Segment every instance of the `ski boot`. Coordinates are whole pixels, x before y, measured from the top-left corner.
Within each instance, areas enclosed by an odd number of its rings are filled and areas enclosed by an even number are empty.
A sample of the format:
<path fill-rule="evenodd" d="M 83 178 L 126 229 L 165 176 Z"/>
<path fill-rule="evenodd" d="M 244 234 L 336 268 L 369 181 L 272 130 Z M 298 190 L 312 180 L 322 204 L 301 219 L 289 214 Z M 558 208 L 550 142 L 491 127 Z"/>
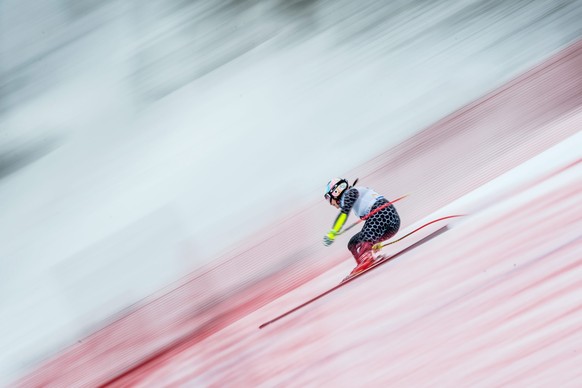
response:
<path fill-rule="evenodd" d="M 371 250 L 363 253 L 356 259 L 358 265 L 352 270 L 350 274 L 341 281 L 344 282 L 357 275 L 370 267 L 375 263 L 375 259 L 373 255 Z"/>

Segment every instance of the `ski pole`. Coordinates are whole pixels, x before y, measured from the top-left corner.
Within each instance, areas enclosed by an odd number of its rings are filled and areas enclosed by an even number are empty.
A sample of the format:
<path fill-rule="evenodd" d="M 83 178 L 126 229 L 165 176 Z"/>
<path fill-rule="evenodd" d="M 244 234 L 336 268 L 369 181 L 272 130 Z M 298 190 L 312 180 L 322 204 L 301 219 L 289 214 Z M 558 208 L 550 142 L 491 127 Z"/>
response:
<path fill-rule="evenodd" d="M 422 229 L 434 223 L 444 220 L 466 216 L 463 214 L 458 215 L 452 215 L 439 218 L 426 223 L 422 225 L 414 230 L 399 238 L 393 241 L 387 242 L 381 242 L 376 244 L 372 247 L 373 251 L 378 252 L 383 248 L 387 246 L 398 242 L 413 234 Z"/>
<path fill-rule="evenodd" d="M 340 235 L 346 232 L 350 229 L 354 227 L 361 222 L 366 220 L 373 215 L 380 211 L 396 202 L 401 200 L 407 197 L 409 195 L 408 194 L 394 200 L 384 204 L 357 221 L 352 224 L 346 228 L 342 231 L 337 233 L 336 235 Z"/>

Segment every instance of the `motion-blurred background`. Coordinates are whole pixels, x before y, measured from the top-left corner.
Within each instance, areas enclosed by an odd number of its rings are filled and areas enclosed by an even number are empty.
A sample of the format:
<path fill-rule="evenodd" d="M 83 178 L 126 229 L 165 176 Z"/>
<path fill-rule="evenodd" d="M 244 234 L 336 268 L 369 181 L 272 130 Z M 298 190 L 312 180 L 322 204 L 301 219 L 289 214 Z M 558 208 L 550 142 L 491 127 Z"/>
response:
<path fill-rule="evenodd" d="M 0 384 L 7 384 L 35 370 L 44 362 L 187 281 L 196 283 L 198 301 L 187 307 L 187 297 L 178 304 L 193 316 L 221 303 L 249 285 L 290 268 L 307 273 L 333 253 L 335 263 L 350 259 L 342 245 L 325 252 L 320 240 L 336 215 L 322 200 L 323 188 L 330 177 L 363 173 L 362 182 L 379 188 L 391 198 L 414 191 L 441 201 L 404 204 L 405 226 L 463 193 L 440 196 L 439 182 L 424 186 L 444 171 L 419 171 L 407 181 L 399 169 L 400 187 L 395 177 L 373 175 L 375 157 L 397 155 L 396 148 L 437 121 L 493 91 L 559 52 L 582 36 L 582 0 L 399 1 L 295 0 L 150 0 L 0 0 Z M 510 105 L 499 104 L 500 115 L 483 129 L 466 149 L 459 149 L 449 162 L 457 166 L 478 149 L 480 141 L 503 144 L 503 117 L 513 117 Z M 240 262 L 241 270 L 202 278 L 219 264 L 240 261 L 241 250 L 262 246 L 262 252 Z M 174 341 L 177 337 L 139 352 L 139 359 Z M 423 149 L 398 150 L 405 155 L 422 155 Z M 529 122 L 524 122 L 521 135 L 527 139 Z M 300 277 L 286 276 L 273 283 L 287 282 Z M 459 174 L 480 167 L 467 165 Z"/>

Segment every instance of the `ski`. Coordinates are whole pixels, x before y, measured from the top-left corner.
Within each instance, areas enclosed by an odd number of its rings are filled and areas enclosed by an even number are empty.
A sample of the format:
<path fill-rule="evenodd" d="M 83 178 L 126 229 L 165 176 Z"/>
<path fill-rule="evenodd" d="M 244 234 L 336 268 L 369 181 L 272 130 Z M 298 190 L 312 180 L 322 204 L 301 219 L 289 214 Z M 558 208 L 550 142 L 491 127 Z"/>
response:
<path fill-rule="evenodd" d="M 338 284 L 331 288 L 301 304 L 270 320 L 260 325 L 259 330 L 295 312 L 308 305 L 320 299 L 354 280 L 359 277 L 369 272 L 383 264 L 392 260 L 398 257 L 429 240 L 443 233 L 448 229 L 448 225 L 445 225 L 408 247 L 390 256 L 379 256 L 371 266 L 353 275 L 349 275 Z M 429 222 L 423 225 L 402 237 L 392 242 L 381 245 L 384 246 L 397 242 L 434 223 L 451 218 L 461 217 L 461 215 L 454 215 L 440 218 Z"/>
<path fill-rule="evenodd" d="M 375 258 L 374 259 L 373 263 L 368 267 L 357 272 L 352 274 L 350 274 L 343 279 L 340 283 L 340 285 L 344 283 L 346 283 L 355 278 L 359 276 L 364 274 L 365 272 L 369 271 L 387 261 L 391 258 L 393 257 L 390 256 L 380 255 Z"/>

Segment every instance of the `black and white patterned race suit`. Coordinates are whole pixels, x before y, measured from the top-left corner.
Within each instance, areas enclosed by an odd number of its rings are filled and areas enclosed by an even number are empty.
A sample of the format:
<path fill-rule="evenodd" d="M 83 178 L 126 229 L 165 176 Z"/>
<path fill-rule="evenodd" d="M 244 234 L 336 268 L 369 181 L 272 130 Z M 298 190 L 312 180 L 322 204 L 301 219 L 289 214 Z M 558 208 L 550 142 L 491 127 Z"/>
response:
<path fill-rule="evenodd" d="M 348 244 L 348 248 L 359 265 L 361 255 L 366 252 L 371 250 L 373 245 L 382 241 L 389 239 L 397 233 L 400 227 L 400 218 L 393 204 L 389 205 L 371 216 L 366 220 L 360 232 L 356 233 L 350 240 Z M 372 190 L 366 187 L 352 187 L 343 194 L 339 202 L 342 213 L 348 214 L 352 209 L 358 217 L 363 218 L 378 208 L 390 202 Z"/>

